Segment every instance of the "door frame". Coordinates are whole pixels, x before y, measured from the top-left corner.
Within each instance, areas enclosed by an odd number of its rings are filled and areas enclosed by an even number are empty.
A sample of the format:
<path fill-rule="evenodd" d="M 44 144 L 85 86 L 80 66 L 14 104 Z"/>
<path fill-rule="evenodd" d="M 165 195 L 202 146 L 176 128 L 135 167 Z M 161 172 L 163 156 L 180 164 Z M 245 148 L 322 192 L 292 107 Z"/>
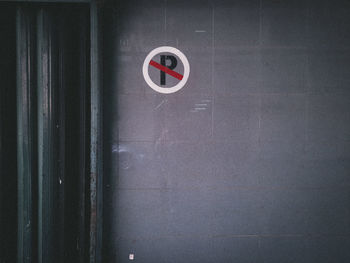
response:
<path fill-rule="evenodd" d="M 90 159 L 90 168 L 88 172 L 89 176 L 90 193 L 89 204 L 90 208 L 89 219 L 89 263 L 96 263 L 102 261 L 102 252 L 103 202 L 103 151 L 102 124 L 103 116 L 102 89 L 103 85 L 102 80 L 102 39 L 101 20 L 102 7 L 105 1 L 101 0 L 6 0 L 0 0 L 0 2 L 15 3 L 38 3 L 47 4 L 52 3 L 56 4 L 79 3 L 84 3 L 89 6 L 90 14 L 90 22 L 89 26 L 90 32 L 90 108 L 90 147 L 89 151 Z M 25 192 L 19 192 L 17 196 L 24 198 Z M 24 239 L 23 242 L 31 242 Z M 17 149 L 21 152 L 21 147 Z M 31 261 L 24 260 L 26 263 Z"/>

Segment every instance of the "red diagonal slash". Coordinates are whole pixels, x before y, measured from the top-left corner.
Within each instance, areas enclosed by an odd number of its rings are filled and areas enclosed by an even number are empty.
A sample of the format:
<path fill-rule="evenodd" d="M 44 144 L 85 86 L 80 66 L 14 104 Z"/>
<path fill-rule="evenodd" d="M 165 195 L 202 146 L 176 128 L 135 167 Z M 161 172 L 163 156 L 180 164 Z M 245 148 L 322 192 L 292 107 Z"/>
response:
<path fill-rule="evenodd" d="M 151 60 L 149 64 L 162 71 L 180 80 L 182 80 L 183 76 L 183 75 L 180 74 L 162 65 L 158 63 L 153 60 Z"/>

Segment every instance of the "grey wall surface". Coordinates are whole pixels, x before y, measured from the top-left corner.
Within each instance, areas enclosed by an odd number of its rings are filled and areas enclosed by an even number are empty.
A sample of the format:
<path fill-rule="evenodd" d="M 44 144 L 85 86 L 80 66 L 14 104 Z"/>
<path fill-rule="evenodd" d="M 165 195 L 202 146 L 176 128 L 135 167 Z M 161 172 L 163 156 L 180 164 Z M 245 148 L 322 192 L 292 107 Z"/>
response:
<path fill-rule="evenodd" d="M 129 262 L 129 253 L 135 254 L 135 261 L 144 263 L 201 262 L 297 263 L 350 262 L 350 68 L 350 1 L 344 1 L 216 0 L 130 0 L 112 4 L 105 18 L 104 76 L 105 90 L 105 151 L 104 250 L 105 262 Z M 191 74 L 185 87 L 177 93 L 166 95 L 154 92 L 143 79 L 142 64 L 147 54 L 153 49 L 165 45 L 177 47 L 187 56 L 191 67 Z"/>

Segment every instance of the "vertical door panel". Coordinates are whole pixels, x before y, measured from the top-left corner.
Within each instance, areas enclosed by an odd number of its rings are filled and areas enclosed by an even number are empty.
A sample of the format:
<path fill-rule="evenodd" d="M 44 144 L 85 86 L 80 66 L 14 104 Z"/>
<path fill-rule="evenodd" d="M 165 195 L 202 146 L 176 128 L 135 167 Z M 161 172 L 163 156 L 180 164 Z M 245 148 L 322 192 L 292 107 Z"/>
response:
<path fill-rule="evenodd" d="M 89 199 L 85 198 L 90 192 L 88 183 L 90 178 L 90 97 L 90 60 L 89 15 L 87 6 L 70 4 L 65 5 L 19 4 L 17 15 L 17 76 L 18 148 L 18 230 L 19 262 L 86 262 L 88 258 L 90 210 Z"/>

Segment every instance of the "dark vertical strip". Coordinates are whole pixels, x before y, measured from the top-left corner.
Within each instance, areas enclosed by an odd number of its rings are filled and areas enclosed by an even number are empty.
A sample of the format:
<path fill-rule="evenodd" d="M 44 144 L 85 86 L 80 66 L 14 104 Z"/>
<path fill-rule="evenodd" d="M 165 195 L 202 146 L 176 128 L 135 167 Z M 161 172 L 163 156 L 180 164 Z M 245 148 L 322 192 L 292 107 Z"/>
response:
<path fill-rule="evenodd" d="M 38 241 L 39 245 L 38 252 L 39 263 L 53 262 L 57 261 L 58 250 L 56 249 L 57 241 L 57 225 L 53 223 L 57 220 L 56 216 L 57 208 L 57 196 L 56 192 L 58 182 L 57 173 L 57 141 L 58 139 L 55 107 L 55 91 L 58 92 L 54 85 L 55 82 L 54 73 L 57 69 L 55 68 L 53 47 L 54 43 L 52 37 L 53 33 L 51 23 L 51 17 L 46 8 L 41 8 L 38 13 L 37 22 L 38 82 L 38 178 L 39 183 L 38 214 Z"/>
<path fill-rule="evenodd" d="M 39 180 L 38 217 L 38 259 L 40 263 L 43 263 L 47 257 L 47 246 L 46 248 L 47 240 L 46 241 L 47 236 L 45 232 L 47 216 L 45 212 L 48 200 L 44 200 L 46 193 L 48 183 L 47 172 L 47 167 L 45 166 L 44 159 L 48 157 L 44 148 L 45 141 L 44 140 L 44 135 L 47 135 L 47 121 L 48 103 L 47 99 L 48 81 L 48 68 L 47 62 L 48 51 L 46 47 L 46 39 L 44 39 L 44 11 L 41 10 L 38 17 L 37 29 L 38 55 L 38 152 L 39 156 L 38 160 Z"/>
<path fill-rule="evenodd" d="M 119 171 L 116 169 L 111 174 L 112 163 L 118 163 L 119 154 L 112 154 L 112 147 L 118 147 L 114 142 L 114 138 L 118 138 L 117 129 L 110 129 L 111 120 L 113 120 L 113 109 L 118 109 L 118 101 L 114 98 L 116 98 L 117 89 L 109 88 L 109 83 L 113 83 L 115 79 L 115 72 L 114 70 L 116 61 L 115 58 L 117 52 L 114 48 L 118 39 L 115 25 L 118 24 L 120 18 L 119 13 L 120 10 L 115 2 L 109 2 L 104 4 L 103 9 L 103 50 L 109 52 L 103 52 L 103 66 L 104 70 L 103 75 L 104 86 L 103 95 L 103 119 L 108 121 L 103 121 L 103 150 L 104 188 L 103 193 L 104 197 L 103 201 L 104 205 L 103 211 L 104 215 L 103 227 L 102 262 L 112 262 L 115 257 L 115 252 L 113 240 L 114 236 L 110 234 L 115 228 L 115 218 L 113 218 L 113 208 L 111 205 L 114 201 L 114 192 L 115 188 L 110 186 L 117 185 Z"/>
<path fill-rule="evenodd" d="M 17 159 L 18 165 L 18 256 L 17 258 L 18 262 L 32 262 L 32 227 L 33 223 L 32 206 L 32 180 L 33 176 L 34 148 L 33 142 L 34 142 L 34 112 L 35 106 L 32 104 L 34 92 L 33 81 L 32 77 L 33 73 L 31 51 L 32 47 L 31 34 L 32 34 L 30 26 L 32 22 L 29 15 L 22 8 L 18 8 L 16 16 L 17 30 L 17 121 L 18 133 L 17 131 L 18 149 Z"/>
<path fill-rule="evenodd" d="M 58 22 L 60 30 L 59 29 L 58 48 L 58 84 L 59 82 L 58 91 L 58 99 L 59 103 L 57 132 L 58 132 L 58 162 L 58 181 L 59 185 L 58 190 L 58 227 L 59 231 L 58 235 L 59 245 L 58 250 L 59 258 L 59 262 L 65 262 L 65 238 L 66 234 L 65 227 L 65 217 L 66 213 L 65 200 L 65 189 L 66 159 L 66 123 L 65 118 L 66 112 L 65 101 L 65 85 L 66 87 L 65 75 L 65 27 L 64 27 L 66 19 L 59 19 Z M 63 12 L 60 8 L 59 13 Z"/>
<path fill-rule="evenodd" d="M 86 242 L 87 235 L 86 228 L 87 224 L 86 219 L 87 212 L 86 205 L 86 195 L 87 191 L 86 186 L 87 181 L 86 177 L 88 169 L 87 165 L 89 160 L 87 152 L 88 139 L 89 135 L 86 131 L 89 131 L 89 126 L 87 112 L 88 107 L 87 100 L 87 91 L 89 87 L 87 78 L 88 74 L 88 52 L 89 50 L 87 44 L 88 38 L 88 31 L 86 26 L 88 19 L 86 12 L 80 13 L 79 28 L 81 28 L 79 36 L 80 41 L 79 46 L 79 66 L 80 70 L 79 87 L 80 107 L 79 112 L 79 119 L 80 121 L 79 126 L 80 128 L 79 155 L 79 220 L 78 249 L 79 249 L 79 262 L 82 263 L 87 262 L 86 254 L 88 242 Z"/>
<path fill-rule="evenodd" d="M 4 96 L 0 96 L 0 171 L 4 171 L 4 160 L 3 162 L 4 156 L 4 147 L 3 143 L 4 133 L 4 111 L 3 107 L 4 103 Z M 4 197 L 5 197 L 3 194 L 4 190 L 4 176 L 0 174 L 0 211 L 4 211 L 3 209 Z M 3 247 L 4 247 L 3 241 L 0 241 L 0 263 L 3 258 L 4 258 L 4 254 L 5 252 Z M 4 222 L 4 216 L 0 216 L 0 235 L 4 235 L 4 230 L 3 226 Z M 4 87 L 0 85 L 0 94 L 4 93 Z M 0 74 L 2 74 L 2 68 L 0 68 Z"/>
<path fill-rule="evenodd" d="M 16 252 L 17 242 L 17 175 L 17 132 L 16 87 L 15 89 L 16 81 L 16 10 L 14 6 L 8 4 L 0 3 L 0 36 L 4 41 L 0 41 L 0 135 L 0 238 L 0 262 L 10 262 L 16 259 L 17 251 Z"/>
<path fill-rule="evenodd" d="M 103 197 L 102 188 L 103 184 L 102 169 L 102 102 L 101 100 L 102 96 L 101 69 L 102 71 L 101 51 L 101 47 L 100 43 L 101 39 L 99 28 L 99 14 L 100 10 L 96 1 L 92 1 L 90 10 L 91 48 L 91 129 L 90 164 L 91 162 L 90 171 L 90 215 L 90 263 L 97 262 L 101 262 L 102 229 L 102 223 L 103 219 L 102 206 Z"/>

